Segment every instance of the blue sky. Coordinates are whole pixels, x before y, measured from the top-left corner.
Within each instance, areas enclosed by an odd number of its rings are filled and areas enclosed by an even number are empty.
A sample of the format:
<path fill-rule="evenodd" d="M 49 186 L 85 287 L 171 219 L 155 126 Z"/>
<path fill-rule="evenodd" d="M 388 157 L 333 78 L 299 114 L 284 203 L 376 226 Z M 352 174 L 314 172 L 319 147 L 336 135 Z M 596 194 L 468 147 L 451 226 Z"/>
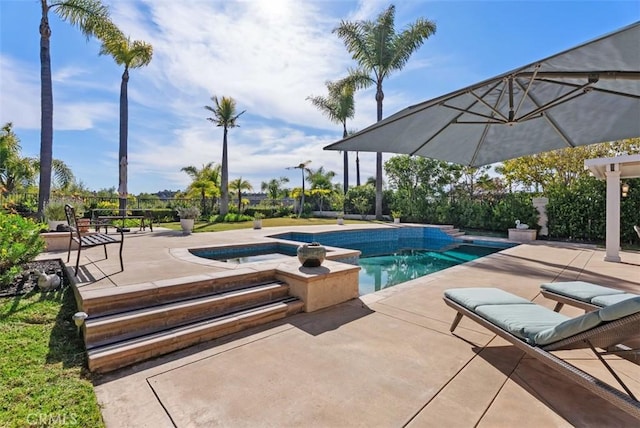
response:
<path fill-rule="evenodd" d="M 129 85 L 129 193 L 184 189 L 190 180 L 181 167 L 221 161 L 222 131 L 206 120 L 205 105 L 212 105 L 211 96 L 232 96 L 246 113 L 239 119 L 240 127 L 229 131 L 229 160 L 230 180 L 242 176 L 259 191 L 261 182 L 280 176 L 290 177 L 290 186 L 300 186 L 299 171 L 285 169 L 311 159 L 310 167 L 336 171 L 336 182 L 342 182 L 342 154 L 321 148 L 341 138 L 341 127 L 330 122 L 305 99 L 309 96 L 326 94 L 325 81 L 341 78 L 354 64 L 341 41 L 331 31 L 342 20 L 373 19 L 391 3 L 387 1 L 273 0 L 108 0 L 114 22 L 133 39 L 141 39 L 154 45 L 154 58 L 149 66 L 131 71 Z M 411 58 L 405 68 L 385 81 L 384 117 L 409 105 L 444 94 L 570 48 L 640 20 L 640 1 L 406 1 L 396 2 L 396 29 L 401 29 L 420 16 L 436 21 L 437 31 Z M 93 190 L 118 186 L 118 104 L 122 70 L 109 56 L 99 56 L 99 43 L 86 40 L 79 31 L 51 14 L 51 53 L 54 99 L 54 157 L 66 161 L 80 181 Z M 25 156 L 38 156 L 40 140 L 39 0 L 0 0 L 0 123 L 13 122 Z M 374 89 L 356 94 L 356 116 L 347 127 L 360 130 L 376 121 Z M 375 154 L 360 153 L 362 180 L 375 174 Z M 355 165 L 351 156 L 350 181 L 355 184 Z"/>

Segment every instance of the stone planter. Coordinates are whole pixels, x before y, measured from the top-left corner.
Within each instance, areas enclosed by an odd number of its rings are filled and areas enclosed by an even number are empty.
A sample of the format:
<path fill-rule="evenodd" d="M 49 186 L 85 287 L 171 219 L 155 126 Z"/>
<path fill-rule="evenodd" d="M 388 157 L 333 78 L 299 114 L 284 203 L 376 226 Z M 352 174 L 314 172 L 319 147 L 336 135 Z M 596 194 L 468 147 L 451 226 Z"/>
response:
<path fill-rule="evenodd" d="M 182 228 L 183 234 L 187 235 L 191 234 L 192 231 L 194 226 L 195 220 L 195 219 L 180 218 L 180 223 Z"/>
<path fill-rule="evenodd" d="M 298 247 L 297 252 L 297 256 L 299 260 L 303 267 L 318 267 L 324 262 L 326 255 L 326 248 L 318 243 L 313 243 L 309 244 L 304 244 Z"/>
<path fill-rule="evenodd" d="M 340 217 L 338 217 L 337 220 L 337 224 L 340 225 L 344 225 L 344 219 Z"/>
<path fill-rule="evenodd" d="M 261 229 L 262 227 L 262 220 L 260 219 L 254 219 L 253 222 L 253 229 Z"/>
<path fill-rule="evenodd" d="M 394 223 L 396 224 L 400 223 L 400 220 L 402 219 L 398 218 L 394 218 Z"/>
<path fill-rule="evenodd" d="M 66 221 L 50 220 L 48 220 L 47 223 L 48 223 L 49 231 L 55 232 L 57 229 L 58 225 L 66 225 L 67 223 Z"/>

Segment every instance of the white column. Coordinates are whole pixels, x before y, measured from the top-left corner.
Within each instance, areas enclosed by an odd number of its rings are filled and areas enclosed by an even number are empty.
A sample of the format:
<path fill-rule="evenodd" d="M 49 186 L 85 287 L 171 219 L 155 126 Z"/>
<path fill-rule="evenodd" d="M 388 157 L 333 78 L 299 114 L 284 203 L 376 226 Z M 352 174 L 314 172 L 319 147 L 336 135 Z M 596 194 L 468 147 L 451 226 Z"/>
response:
<path fill-rule="evenodd" d="M 608 164 L 605 171 L 606 179 L 606 253 L 603 260 L 613 262 L 621 262 L 619 254 L 620 244 L 620 170 L 619 164 Z"/>

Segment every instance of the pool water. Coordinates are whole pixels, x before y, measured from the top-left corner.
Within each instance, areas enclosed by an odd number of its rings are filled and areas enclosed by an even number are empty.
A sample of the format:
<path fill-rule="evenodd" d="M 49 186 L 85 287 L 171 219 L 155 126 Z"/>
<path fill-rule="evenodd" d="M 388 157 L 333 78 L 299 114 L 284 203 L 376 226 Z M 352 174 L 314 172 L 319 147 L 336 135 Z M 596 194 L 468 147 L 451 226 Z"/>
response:
<path fill-rule="evenodd" d="M 392 254 L 360 258 L 359 263 L 361 270 L 359 274 L 359 291 L 360 295 L 368 294 L 386 288 L 426 275 L 494 253 L 505 248 L 489 247 L 474 245 L 461 245 L 444 251 L 416 250 L 401 250 Z"/>

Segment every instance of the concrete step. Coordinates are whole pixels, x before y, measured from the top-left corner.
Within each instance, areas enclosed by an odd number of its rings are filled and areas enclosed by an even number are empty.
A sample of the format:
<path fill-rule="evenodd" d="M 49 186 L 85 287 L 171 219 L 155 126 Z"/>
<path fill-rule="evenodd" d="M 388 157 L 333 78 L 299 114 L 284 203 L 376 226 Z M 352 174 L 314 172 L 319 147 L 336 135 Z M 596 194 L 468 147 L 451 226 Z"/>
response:
<path fill-rule="evenodd" d="M 90 349 L 116 342 L 141 336 L 211 318 L 278 300 L 288 296 L 289 286 L 281 282 L 271 282 L 222 292 L 212 295 L 178 301 L 101 317 L 90 317 L 85 321 L 84 334 L 86 348 Z"/>
<path fill-rule="evenodd" d="M 298 312 L 302 309 L 303 303 L 296 298 L 290 297 L 280 301 L 228 314 L 211 319 L 173 328 L 142 337 L 127 340 L 88 350 L 88 367 L 93 372 L 108 372 L 129 365 L 230 334 L 252 327 L 283 318 Z"/>
<path fill-rule="evenodd" d="M 161 305 L 181 300 L 185 300 L 246 287 L 249 284 L 258 284 L 272 281 L 275 273 L 271 271 L 230 270 L 232 271 L 210 275 L 205 274 L 131 285 L 124 287 L 113 287 L 84 291 L 77 296 L 79 310 L 86 312 L 90 317 L 97 317 Z"/>

